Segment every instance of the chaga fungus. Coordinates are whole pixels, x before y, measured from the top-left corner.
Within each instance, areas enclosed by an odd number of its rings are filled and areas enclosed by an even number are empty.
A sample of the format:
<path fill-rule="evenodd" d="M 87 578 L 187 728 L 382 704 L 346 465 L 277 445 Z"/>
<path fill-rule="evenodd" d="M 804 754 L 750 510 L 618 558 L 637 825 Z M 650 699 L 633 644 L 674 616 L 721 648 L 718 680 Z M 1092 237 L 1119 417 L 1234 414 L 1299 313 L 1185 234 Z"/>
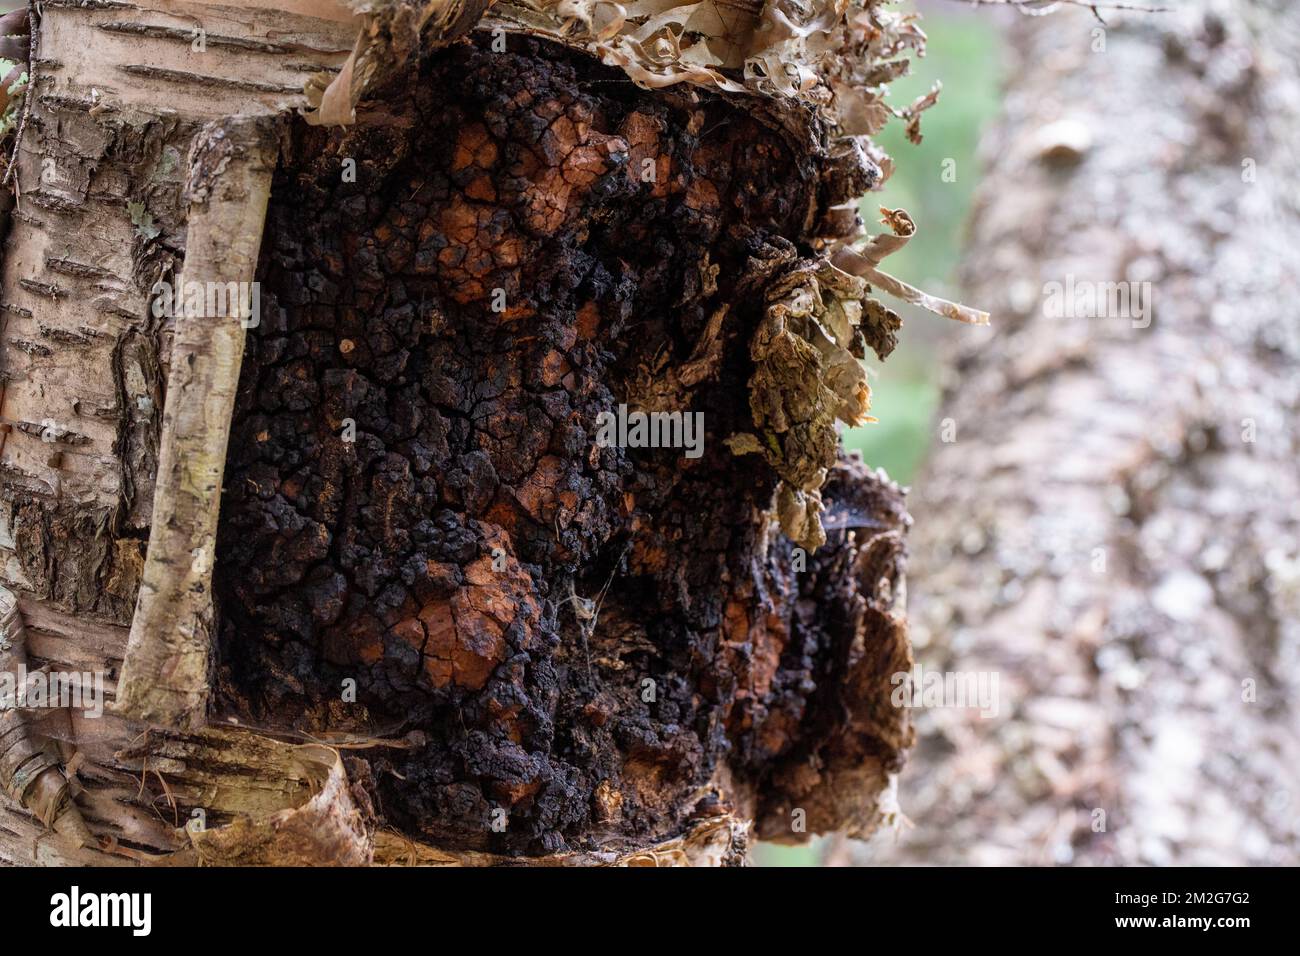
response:
<path fill-rule="evenodd" d="M 880 708 L 891 673 L 911 663 L 901 618 L 904 511 L 898 487 L 839 452 L 835 422 L 865 422 L 870 396 L 859 358 L 892 348 L 898 317 L 867 296 L 871 279 L 840 270 L 821 253 L 861 234 L 851 204 L 882 177 L 882 158 L 862 135 L 877 128 L 878 95 L 853 95 L 855 121 L 831 122 L 810 85 L 741 96 L 714 67 L 689 67 L 669 82 L 680 31 L 642 38 L 650 19 L 561 45 L 516 18 L 504 53 L 485 29 L 367 90 L 349 127 L 294 123 L 272 191 L 259 268 L 262 322 L 248 336 L 228 454 L 217 549 L 219 715 L 324 739 L 338 732 L 401 740 L 403 745 L 356 750 L 348 758 L 382 823 L 436 847 L 520 855 L 643 847 L 681 833 L 690 821 L 731 810 L 777 836 L 793 805 L 805 806 L 816 826 L 868 833 L 888 816 L 881 800 L 911 738 L 905 712 Z M 593 440 L 597 415 L 622 403 L 703 411 L 707 439 L 698 460 L 665 449 L 602 447 Z M 808 40 L 881 61 L 924 39 L 904 18 L 846 27 L 839 12 Z M 789 83 L 779 61 L 797 37 L 745 62 L 746 84 Z M 827 84 L 845 104 L 864 79 L 855 73 Z M 600 32 L 601 3 L 582 22 Z"/>

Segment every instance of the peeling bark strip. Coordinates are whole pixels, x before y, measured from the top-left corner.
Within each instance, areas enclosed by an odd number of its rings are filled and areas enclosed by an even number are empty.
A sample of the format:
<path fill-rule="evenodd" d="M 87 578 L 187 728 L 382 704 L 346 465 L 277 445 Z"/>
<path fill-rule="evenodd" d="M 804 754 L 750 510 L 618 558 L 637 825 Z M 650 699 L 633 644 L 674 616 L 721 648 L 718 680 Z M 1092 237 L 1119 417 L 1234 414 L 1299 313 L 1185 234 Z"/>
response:
<path fill-rule="evenodd" d="M 129 752 L 147 764 L 150 760 L 185 767 L 176 784 L 175 798 L 204 809 L 203 814 L 187 819 L 184 833 L 191 846 L 171 854 L 170 863 L 216 866 L 365 866 L 374 859 L 373 814 L 363 814 L 350 794 L 348 777 L 338 751 L 322 745 L 290 745 L 241 730 L 210 730 L 194 736 L 164 734 Z M 225 821 L 218 825 L 207 814 Z"/>
<path fill-rule="evenodd" d="M 170 727 L 193 728 L 203 725 L 209 688 L 212 620 L 211 572 L 226 446 L 246 335 L 237 295 L 227 295 L 220 315 L 184 307 L 177 316 L 163 424 L 151 531 L 139 597 L 119 687 L 117 708 L 123 715 Z M 273 123 L 263 118 L 235 117 L 205 125 L 191 148 L 185 194 L 189 202 L 187 247 L 181 289 L 231 283 L 252 283 L 275 159 Z"/>

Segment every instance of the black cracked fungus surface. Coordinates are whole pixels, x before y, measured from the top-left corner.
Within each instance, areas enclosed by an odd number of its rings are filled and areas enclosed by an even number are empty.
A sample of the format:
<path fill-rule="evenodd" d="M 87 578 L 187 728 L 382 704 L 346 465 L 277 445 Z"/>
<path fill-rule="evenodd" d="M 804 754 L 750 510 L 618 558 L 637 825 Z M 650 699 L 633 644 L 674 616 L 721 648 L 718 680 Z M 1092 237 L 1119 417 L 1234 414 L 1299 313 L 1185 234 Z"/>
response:
<path fill-rule="evenodd" d="M 765 548 L 760 519 L 775 483 L 758 456 L 732 457 L 721 439 L 749 426 L 747 342 L 758 316 L 755 279 L 792 254 L 817 191 L 816 172 L 750 110 L 708 96 L 640 92 L 617 73 L 526 40 L 502 55 L 468 43 L 431 56 L 346 132 L 297 126 L 273 190 L 261 256 L 262 324 L 249 335 L 227 465 L 216 569 L 223 707 L 253 721 L 408 737 L 415 746 L 352 752 L 369 764 L 375 806 L 385 822 L 440 846 L 535 854 L 672 835 L 694 808 L 686 796 L 709 780 L 722 761 L 758 786 L 772 762 L 809 750 L 808 702 L 825 674 L 829 644 L 807 599 L 801 614 L 786 541 Z M 684 399 L 706 416 L 705 456 L 692 462 L 673 450 L 596 448 L 595 417 L 687 357 L 716 307 L 730 301 L 718 374 Z M 505 832 L 491 829 L 493 808 L 508 811 Z M 835 561 L 834 540 L 810 565 Z M 345 681 L 356 681 L 356 703 L 344 699 Z M 355 182 L 346 181 L 344 159 L 355 159 Z"/>

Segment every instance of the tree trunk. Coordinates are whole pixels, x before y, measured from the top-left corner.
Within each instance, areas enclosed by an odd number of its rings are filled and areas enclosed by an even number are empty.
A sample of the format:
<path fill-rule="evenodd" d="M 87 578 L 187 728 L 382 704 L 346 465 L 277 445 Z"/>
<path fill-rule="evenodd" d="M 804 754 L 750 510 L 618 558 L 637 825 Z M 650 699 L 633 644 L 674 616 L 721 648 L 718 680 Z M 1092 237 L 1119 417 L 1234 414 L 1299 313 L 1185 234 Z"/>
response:
<path fill-rule="evenodd" d="M 964 339 L 943 410 L 939 442 L 918 489 L 912 616 L 923 668 L 997 673 L 1002 691 L 997 715 L 984 720 L 976 710 L 929 710 L 917 721 L 921 742 L 900 788 L 904 811 L 917 823 L 908 840 L 872 848 L 874 862 L 1165 864 L 1296 863 L 1300 778 L 1296 704 L 1300 633 L 1296 368 L 1300 344 L 1293 304 L 1300 259 L 1300 218 L 1291 192 L 1300 130 L 1300 10 L 1290 3 L 1197 1 L 1168 14 L 1122 17 L 1104 29 L 1085 10 L 1017 22 L 1004 119 L 986 142 L 991 171 L 981 189 L 967 269 L 967 291 L 994 312 L 996 333 L 986 341 Z M 1105 282 L 1149 283 L 1148 311 L 1089 307 L 1085 295 Z M 1055 308 L 1071 282 L 1076 308 Z"/>
<path fill-rule="evenodd" d="M 466 37 L 483 10 L 472 4 L 389 4 L 362 19 L 323 3 L 269 8 L 49 0 L 36 34 L 26 130 L 16 145 L 18 197 L 4 259 L 3 583 L 9 652 L 54 672 L 106 672 L 115 700 L 102 718 L 68 707 L 6 711 L 0 724 L 0 862 L 186 863 L 732 863 L 742 859 L 748 833 L 795 842 L 835 828 L 864 836 L 892 819 L 892 786 L 911 735 L 906 713 L 888 706 L 889 675 L 911 665 L 902 614 L 905 513 L 899 488 L 835 451 L 834 420 L 861 421 L 868 405 L 861 350 L 888 351 L 896 318 L 826 255 L 861 232 L 851 204 L 883 175 L 868 140 L 833 120 L 817 97 L 761 92 L 700 68 L 665 88 L 644 66 L 560 38 L 550 14 L 501 4 Z M 908 23 L 869 4 L 846 33 L 863 65 L 919 43 Z M 599 438 L 603 414 L 663 414 L 674 448 Z"/>

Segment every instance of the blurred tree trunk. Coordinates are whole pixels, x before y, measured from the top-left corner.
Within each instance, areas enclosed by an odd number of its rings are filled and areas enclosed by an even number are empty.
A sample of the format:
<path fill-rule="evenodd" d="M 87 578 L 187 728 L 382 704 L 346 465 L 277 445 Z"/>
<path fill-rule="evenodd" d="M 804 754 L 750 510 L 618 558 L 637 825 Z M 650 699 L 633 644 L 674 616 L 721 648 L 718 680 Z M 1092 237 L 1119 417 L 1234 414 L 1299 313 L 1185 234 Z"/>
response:
<path fill-rule="evenodd" d="M 1290 2 L 1190 2 L 1165 15 L 1107 15 L 1107 28 L 1082 9 L 1017 20 L 1004 115 L 983 146 L 986 166 L 966 266 L 966 294 L 994 314 L 993 332 L 962 335 L 941 416 L 938 441 L 916 491 L 912 611 L 920 663 L 938 670 L 991 670 L 1000 676 L 1000 710 L 988 720 L 973 710 L 931 710 L 918 719 L 919 745 L 900 786 L 902 808 L 916 824 L 909 838 L 866 851 L 872 862 L 1207 864 L 1296 863 L 1300 796 L 1300 467 L 1300 323 L 1296 310 L 1300 231 L 1295 184 L 1300 136 L 1300 8 Z M 1103 282 L 1150 283 L 1151 320 L 1054 306 L 1070 281 L 1077 296 Z"/>
<path fill-rule="evenodd" d="M 900 490 L 854 461 L 827 462 L 825 546 L 805 553 L 776 531 L 770 512 L 778 476 L 761 455 L 734 455 L 723 440 L 750 429 L 751 344 L 776 288 L 820 309 L 834 297 L 813 278 L 850 205 L 881 173 L 860 149 L 846 149 L 811 109 L 684 89 L 645 92 L 591 57 L 528 38 L 498 49 L 489 31 L 423 57 L 371 96 L 346 130 L 306 124 L 303 77 L 343 67 L 356 26 L 266 7 L 49 2 L 38 31 L 27 132 L 17 146 L 18 197 L 3 262 L 4 362 L 0 593 L 7 666 L 107 672 L 114 709 L 102 716 L 54 708 L 0 714 L 0 863 L 479 863 L 524 856 L 549 862 L 737 863 L 750 829 L 795 842 L 840 826 L 863 836 L 891 817 L 892 783 L 910 736 L 907 715 L 887 707 L 888 676 L 910 662 L 902 611 L 905 515 Z M 707 411 L 702 453 L 595 446 L 595 416 L 622 403 L 653 411 Z M 167 315 L 153 309 L 158 282 L 248 279 L 262 282 L 260 322 L 244 337 L 233 312 Z"/>

